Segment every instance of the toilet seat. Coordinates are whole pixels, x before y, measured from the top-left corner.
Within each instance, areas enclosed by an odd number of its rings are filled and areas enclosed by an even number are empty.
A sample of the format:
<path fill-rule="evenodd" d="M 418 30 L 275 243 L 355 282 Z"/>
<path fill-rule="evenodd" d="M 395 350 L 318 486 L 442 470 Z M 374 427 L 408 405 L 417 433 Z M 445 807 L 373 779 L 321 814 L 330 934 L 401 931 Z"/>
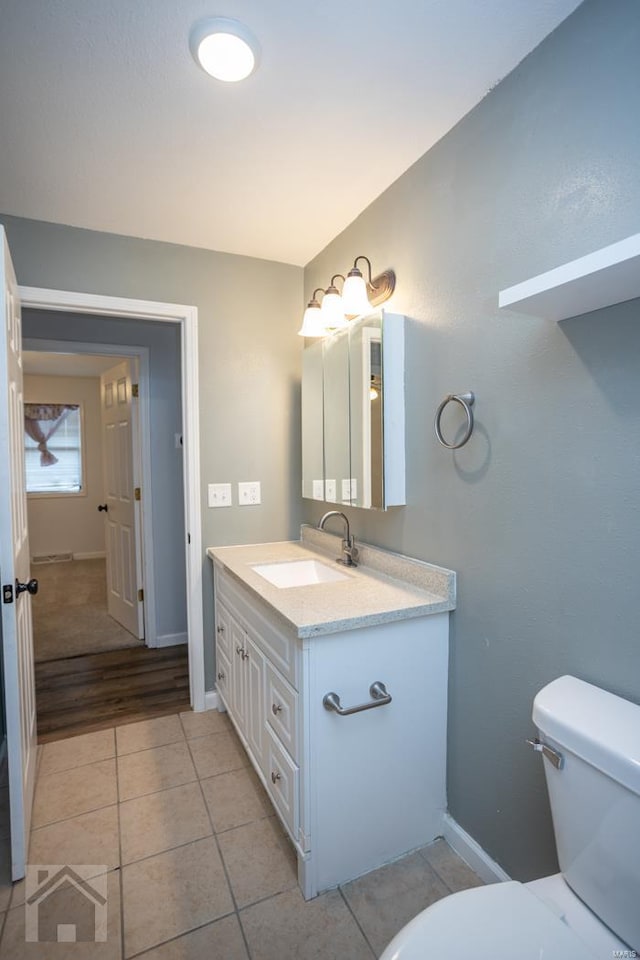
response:
<path fill-rule="evenodd" d="M 427 908 L 403 928 L 386 948 L 380 960 L 500 960 L 593 960 L 596 956 L 553 910 L 519 882 L 511 881 L 463 891 L 446 897 Z"/>

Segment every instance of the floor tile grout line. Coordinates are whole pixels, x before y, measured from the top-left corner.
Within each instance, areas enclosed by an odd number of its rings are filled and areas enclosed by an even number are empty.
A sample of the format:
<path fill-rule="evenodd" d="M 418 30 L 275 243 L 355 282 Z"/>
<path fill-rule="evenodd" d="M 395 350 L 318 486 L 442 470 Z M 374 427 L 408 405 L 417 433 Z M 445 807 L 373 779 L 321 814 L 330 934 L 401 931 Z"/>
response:
<path fill-rule="evenodd" d="M 117 760 L 117 756 L 115 753 L 111 756 L 102 758 L 98 760 L 94 759 L 85 763 L 76 765 L 76 766 L 46 773 L 38 772 L 37 781 L 45 780 L 61 774 L 70 774 L 72 771 L 84 769 L 85 767 Z"/>
<path fill-rule="evenodd" d="M 125 896 L 124 887 L 124 874 L 123 869 L 122 846 L 121 820 L 120 809 L 121 805 L 120 794 L 120 788 L 117 758 L 116 761 L 116 785 L 117 807 L 118 852 L 120 868 L 119 884 L 120 936 L 121 958 L 125 959 L 125 928 L 124 905 Z M 116 729 L 114 726 L 114 745 L 117 751 Z"/>
<path fill-rule="evenodd" d="M 203 791 L 201 779 L 199 777 L 198 782 L 200 791 L 211 826 L 215 843 L 228 887 L 237 921 L 249 960 L 252 960 L 252 954 L 240 918 L 238 905 L 232 885 L 231 880 L 219 841 L 215 830 L 212 816 Z M 190 746 L 189 749 L 195 767 L 195 762 Z"/>
<path fill-rule="evenodd" d="M 66 816 L 59 819 L 50 821 L 32 828 L 31 833 L 62 823 L 77 819 L 80 817 L 106 809 L 110 807 L 117 806 L 117 801 L 113 803 L 108 803 L 101 806 L 82 811 L 70 816 Z"/>
<path fill-rule="evenodd" d="M 148 752 L 152 750 L 184 743 L 187 738 L 183 736 L 174 740 L 170 740 L 165 742 L 143 747 L 138 749 L 124 752 L 119 752 L 116 744 L 116 759 L 123 759 L 126 757 L 132 756 Z"/>
<path fill-rule="evenodd" d="M 375 949 L 374 949 L 359 920 L 355 912 L 351 906 L 341 886 L 338 886 L 337 889 L 348 911 L 351 915 L 362 935 L 374 958 L 379 957 Z"/>
<path fill-rule="evenodd" d="M 130 867 L 154 858 L 189 846 L 211 838 L 215 835 L 213 833 L 209 833 L 203 836 L 194 838 L 154 852 L 127 862 L 121 864 L 122 868 Z"/>
<path fill-rule="evenodd" d="M 138 958 L 143 957 L 154 951 L 171 943 L 178 941 L 184 937 L 210 926 L 214 925 L 220 921 L 235 916 L 237 911 L 233 910 L 214 919 L 198 925 L 190 929 L 168 939 L 159 944 L 155 944 L 125 958 L 125 960 L 138 960 Z"/>
<path fill-rule="evenodd" d="M 164 742 L 121 753 L 117 749 L 117 739 L 116 742 L 116 750 L 115 757 L 120 758 L 146 752 L 150 750 L 185 742 L 188 743 L 195 740 L 201 740 L 211 736 L 227 735 L 233 731 L 227 729 L 215 731 L 190 737 L 186 735 L 182 721 L 180 721 L 182 733 L 182 737 Z M 154 719 L 165 719 L 165 717 L 153 718 L 147 721 L 138 721 L 141 722 L 153 722 Z M 165 716 L 176 716 L 175 714 L 169 714 Z M 128 725 L 123 725 L 123 727 L 114 729 L 122 729 Z"/>
<path fill-rule="evenodd" d="M 151 796 L 164 792 L 175 787 L 184 786 L 189 785 L 187 784 L 198 782 L 197 774 L 193 779 L 186 780 L 178 783 L 171 784 L 171 786 L 166 786 L 160 789 L 152 790 L 146 793 L 138 794 L 129 797 L 125 797 L 119 802 L 125 803 Z"/>

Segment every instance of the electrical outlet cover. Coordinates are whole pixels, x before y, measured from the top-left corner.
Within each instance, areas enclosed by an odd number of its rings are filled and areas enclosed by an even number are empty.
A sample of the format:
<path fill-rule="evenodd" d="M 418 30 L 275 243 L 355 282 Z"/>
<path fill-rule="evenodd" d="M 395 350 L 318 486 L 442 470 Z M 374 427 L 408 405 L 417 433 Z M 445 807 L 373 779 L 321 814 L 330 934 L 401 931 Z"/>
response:
<path fill-rule="evenodd" d="M 259 481 L 252 481 L 248 482 L 238 482 L 238 501 L 239 505 L 257 505 L 261 503 L 261 486 Z"/>

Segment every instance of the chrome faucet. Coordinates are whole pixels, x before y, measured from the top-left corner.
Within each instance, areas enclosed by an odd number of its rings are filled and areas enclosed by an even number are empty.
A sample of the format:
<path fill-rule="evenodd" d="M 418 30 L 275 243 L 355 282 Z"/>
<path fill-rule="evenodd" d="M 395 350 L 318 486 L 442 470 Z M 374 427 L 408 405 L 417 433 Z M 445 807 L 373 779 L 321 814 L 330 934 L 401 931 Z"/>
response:
<path fill-rule="evenodd" d="M 342 540 L 342 549 L 343 557 L 337 558 L 337 562 L 341 563 L 348 566 L 357 566 L 358 549 L 355 545 L 354 537 L 350 533 L 349 521 L 345 514 L 339 511 L 331 510 L 324 514 L 318 524 L 318 529 L 323 530 L 327 520 L 333 516 L 342 518 L 345 525 L 345 536 Z"/>

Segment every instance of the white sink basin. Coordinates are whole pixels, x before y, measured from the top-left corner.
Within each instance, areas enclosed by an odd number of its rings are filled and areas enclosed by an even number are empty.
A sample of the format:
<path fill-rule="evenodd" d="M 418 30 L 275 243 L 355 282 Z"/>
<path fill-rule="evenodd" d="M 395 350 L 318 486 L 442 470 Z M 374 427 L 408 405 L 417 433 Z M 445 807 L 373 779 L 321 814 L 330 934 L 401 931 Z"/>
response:
<path fill-rule="evenodd" d="M 284 588 L 334 582 L 349 579 L 346 575 L 334 567 L 313 559 L 303 559 L 301 560 L 285 561 L 252 565 L 253 570 L 276 587 Z"/>

